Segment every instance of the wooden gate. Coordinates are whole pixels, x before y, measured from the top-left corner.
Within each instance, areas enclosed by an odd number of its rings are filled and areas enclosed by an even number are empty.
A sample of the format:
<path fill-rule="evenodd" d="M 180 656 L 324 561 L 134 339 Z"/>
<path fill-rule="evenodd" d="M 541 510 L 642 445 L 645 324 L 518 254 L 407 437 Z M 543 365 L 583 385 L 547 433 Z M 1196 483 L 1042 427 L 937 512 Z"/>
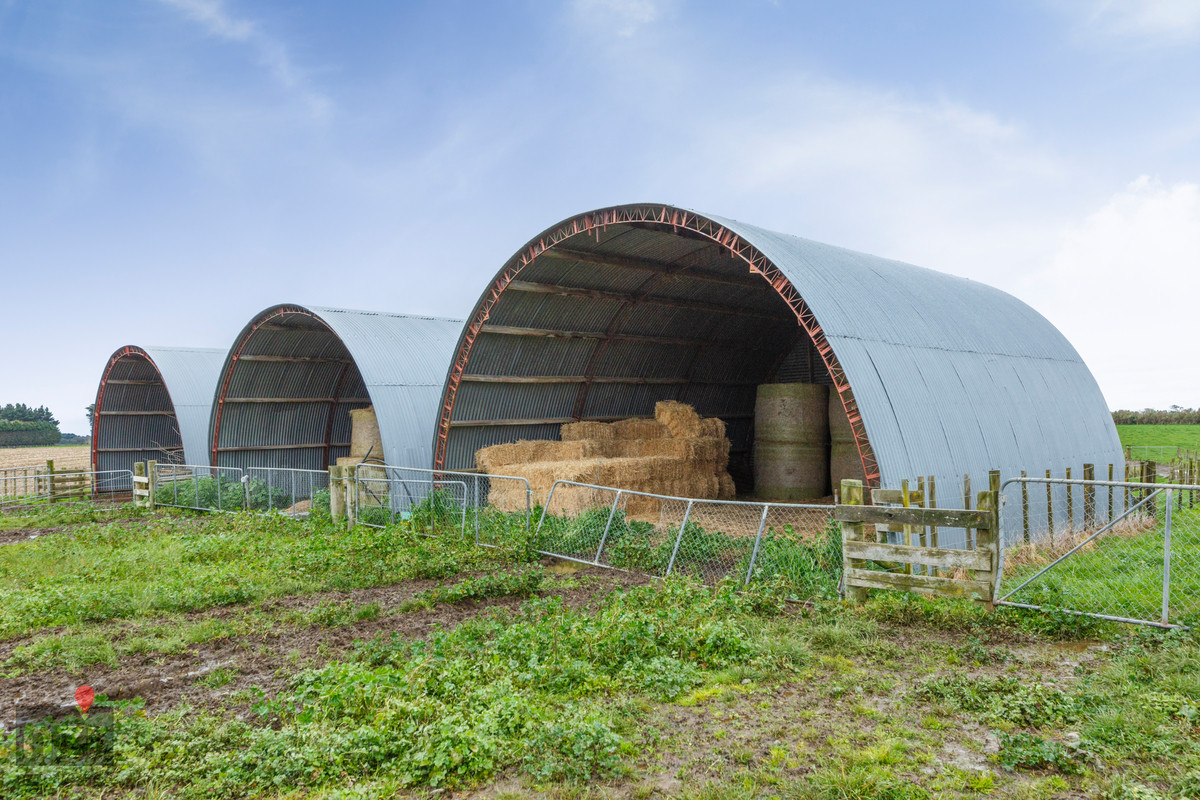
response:
<path fill-rule="evenodd" d="M 975 599 L 992 609 L 998 564 L 999 504 L 999 478 L 994 474 L 989 490 L 977 493 L 977 510 L 865 505 L 862 481 L 844 479 L 841 490 L 842 504 L 836 506 L 834 517 L 842 526 L 845 596 L 856 603 L 865 600 L 869 589 L 891 589 L 932 595 Z M 965 549 L 937 547 L 937 531 L 947 529 L 965 530 Z M 905 532 L 905 544 L 888 542 L 887 533 L 898 531 Z M 885 489 L 872 498 L 877 501 L 899 501 Z"/>

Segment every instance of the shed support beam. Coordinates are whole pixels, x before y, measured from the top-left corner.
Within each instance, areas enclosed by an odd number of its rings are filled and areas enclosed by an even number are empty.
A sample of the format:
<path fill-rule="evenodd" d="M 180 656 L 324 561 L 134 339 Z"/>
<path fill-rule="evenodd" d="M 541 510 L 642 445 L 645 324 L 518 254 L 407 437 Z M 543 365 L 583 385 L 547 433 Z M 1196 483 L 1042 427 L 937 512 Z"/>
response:
<path fill-rule="evenodd" d="M 286 363 L 314 363 L 341 364 L 353 363 L 351 358 L 342 358 L 303 357 L 293 356 L 259 355 L 241 355 L 236 357 L 236 360 L 241 361 L 275 362 Z"/>
<path fill-rule="evenodd" d="M 224 403 L 322 403 L 371 403 L 370 398 L 336 398 L 320 397 L 316 398 L 304 397 L 228 397 L 223 400 Z"/>
<path fill-rule="evenodd" d="M 95 412 L 102 416 L 175 416 L 175 412 L 170 410 L 131 410 L 129 411 L 103 411 Z"/>
<path fill-rule="evenodd" d="M 635 304 L 646 304 L 664 307 L 737 316 L 747 316 L 777 321 L 781 320 L 781 315 L 759 310 L 752 310 L 687 300 L 660 297 L 652 295 L 645 296 L 616 292 L 562 286 L 551 284 L 522 281 L 512 281 L 505 291 L 514 291 L 591 299 Z M 785 310 L 782 319 L 791 322 L 792 315 Z"/>
<path fill-rule="evenodd" d="M 554 258 L 616 268 L 633 269 L 659 274 L 680 276 L 702 281 L 745 288 L 760 288 L 766 292 L 772 291 L 767 281 L 752 276 L 740 277 L 735 273 L 729 273 L 681 264 L 675 264 L 630 256 L 579 250 L 562 246 L 552 247 L 541 254 L 541 258 Z"/>
<path fill-rule="evenodd" d="M 691 383 L 698 383 L 704 385 L 731 386 L 756 386 L 757 382 L 747 381 L 699 381 L 682 377 L 606 377 L 568 376 L 520 376 L 498 375 L 462 375 L 462 382 L 513 384 L 574 384 L 590 382 L 600 384 L 647 385 L 681 385 Z"/>
<path fill-rule="evenodd" d="M 159 386 L 163 385 L 163 380 L 143 380 L 121 379 L 109 379 L 105 381 L 106 385 L 125 385 L 148 386 Z"/>
<path fill-rule="evenodd" d="M 571 417 L 483 420 L 454 420 L 450 422 L 451 427 L 497 427 L 531 425 L 565 424 L 583 421 L 596 422 L 613 422 L 626 419 L 653 419 L 653 415 L 646 414 L 642 415 L 594 416 L 586 416 L 582 420 Z M 753 419 L 753 414 L 720 414 L 713 415 L 725 420 L 732 419 Z"/>
<path fill-rule="evenodd" d="M 505 335 L 553 338 L 630 341 L 673 346 L 698 347 L 729 347 L 739 349 L 752 349 L 752 346 L 740 341 L 718 341 L 690 338 L 661 337 L 645 335 L 563 330 L 484 324 L 481 328 L 481 332 Z"/>
<path fill-rule="evenodd" d="M 217 452 L 235 452 L 256 451 L 279 450 L 310 449 L 325 449 L 326 443 L 320 442 L 318 443 L 286 444 L 247 446 L 240 446 L 218 447 Z M 344 443 L 332 443 L 328 445 L 331 447 L 350 447 L 350 442 Z"/>

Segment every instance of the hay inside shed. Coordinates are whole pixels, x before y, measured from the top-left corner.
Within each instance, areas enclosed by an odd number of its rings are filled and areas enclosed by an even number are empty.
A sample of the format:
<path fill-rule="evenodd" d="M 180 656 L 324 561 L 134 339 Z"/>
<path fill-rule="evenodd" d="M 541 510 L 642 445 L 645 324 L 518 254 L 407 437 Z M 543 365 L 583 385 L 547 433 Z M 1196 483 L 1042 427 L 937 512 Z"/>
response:
<path fill-rule="evenodd" d="M 520 441 L 483 448 L 476 453 L 477 468 L 488 474 L 521 477 L 528 481 L 536 502 L 546 503 L 555 480 L 566 480 L 650 493 L 701 499 L 733 499 L 736 490 L 728 471 L 730 445 L 721 419 L 700 417 L 690 405 L 664 400 L 656 405 L 654 419 L 624 419 L 612 423 L 592 422 L 567 423 L 561 426 L 561 441 Z M 554 493 L 550 513 L 577 513 L 595 505 L 595 492 L 583 487 L 559 487 Z M 492 481 L 488 502 L 504 510 L 519 511 L 525 508 L 524 487 L 518 481 Z M 656 498 L 630 497 L 625 506 L 627 515 L 633 518 L 657 519 L 660 503 Z"/>

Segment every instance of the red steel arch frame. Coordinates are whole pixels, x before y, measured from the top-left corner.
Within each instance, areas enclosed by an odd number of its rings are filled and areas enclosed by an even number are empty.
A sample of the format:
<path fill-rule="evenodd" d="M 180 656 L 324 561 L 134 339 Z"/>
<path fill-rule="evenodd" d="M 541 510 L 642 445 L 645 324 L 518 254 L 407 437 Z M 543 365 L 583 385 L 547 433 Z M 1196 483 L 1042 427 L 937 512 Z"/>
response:
<path fill-rule="evenodd" d="M 659 205 L 639 206 L 615 207 L 587 213 L 568 220 L 530 243 L 507 263 L 481 301 L 466 328 L 446 384 L 435 444 L 434 469 L 442 469 L 446 458 L 451 419 L 458 389 L 469 360 L 470 352 L 492 309 L 508 286 L 520 272 L 548 250 L 575 236 L 598 236 L 611 225 L 633 225 L 646 224 L 669 225 L 676 231 L 685 230 L 703 237 L 727 249 L 732 256 L 746 262 L 751 273 L 761 275 L 791 308 L 799 324 L 811 338 L 829 372 L 852 429 L 867 488 L 879 486 L 880 472 L 849 382 L 817 319 L 790 280 L 760 251 L 733 231 L 701 215 L 675 208 Z"/>
<path fill-rule="evenodd" d="M 157 365 L 143 348 L 131 345 L 120 348 L 110 356 L 102 375 L 93 411 L 92 428 L 92 440 L 90 458 L 92 471 L 98 470 L 99 444 L 99 426 L 105 391 L 113 369 L 117 362 L 128 356 L 134 355 L 143 357 L 152 365 L 162 380 L 162 375 Z M 174 404 L 172 399 L 172 409 Z M 168 397 L 170 396 L 167 388 Z"/>
<path fill-rule="evenodd" d="M 218 388 L 212 433 L 211 450 L 211 462 L 214 467 L 218 465 L 219 439 L 221 422 L 229 385 L 234 371 L 245 347 L 259 329 L 272 320 L 285 315 L 303 315 L 317 320 L 325 324 L 316 314 L 300 306 L 282 305 L 267 310 L 254 320 L 240 335 L 230 354 L 228 361 L 223 370 L 223 374 Z M 329 436 L 327 431 L 326 441 L 327 452 Z M 331 425 L 332 413 L 327 428 Z"/>

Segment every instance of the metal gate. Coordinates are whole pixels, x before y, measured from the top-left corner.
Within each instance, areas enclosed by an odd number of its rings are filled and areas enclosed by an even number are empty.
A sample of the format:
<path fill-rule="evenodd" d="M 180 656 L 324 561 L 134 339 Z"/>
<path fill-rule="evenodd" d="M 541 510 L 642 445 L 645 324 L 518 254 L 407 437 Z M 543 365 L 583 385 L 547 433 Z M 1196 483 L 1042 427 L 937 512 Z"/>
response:
<path fill-rule="evenodd" d="M 996 595 L 997 604 L 1042 610 L 1056 609 L 1108 620 L 1160 626 L 1187 625 L 1200 621 L 1200 485 L 1044 478 L 1019 478 L 1006 481 L 1002 488 L 1002 560 Z"/>

